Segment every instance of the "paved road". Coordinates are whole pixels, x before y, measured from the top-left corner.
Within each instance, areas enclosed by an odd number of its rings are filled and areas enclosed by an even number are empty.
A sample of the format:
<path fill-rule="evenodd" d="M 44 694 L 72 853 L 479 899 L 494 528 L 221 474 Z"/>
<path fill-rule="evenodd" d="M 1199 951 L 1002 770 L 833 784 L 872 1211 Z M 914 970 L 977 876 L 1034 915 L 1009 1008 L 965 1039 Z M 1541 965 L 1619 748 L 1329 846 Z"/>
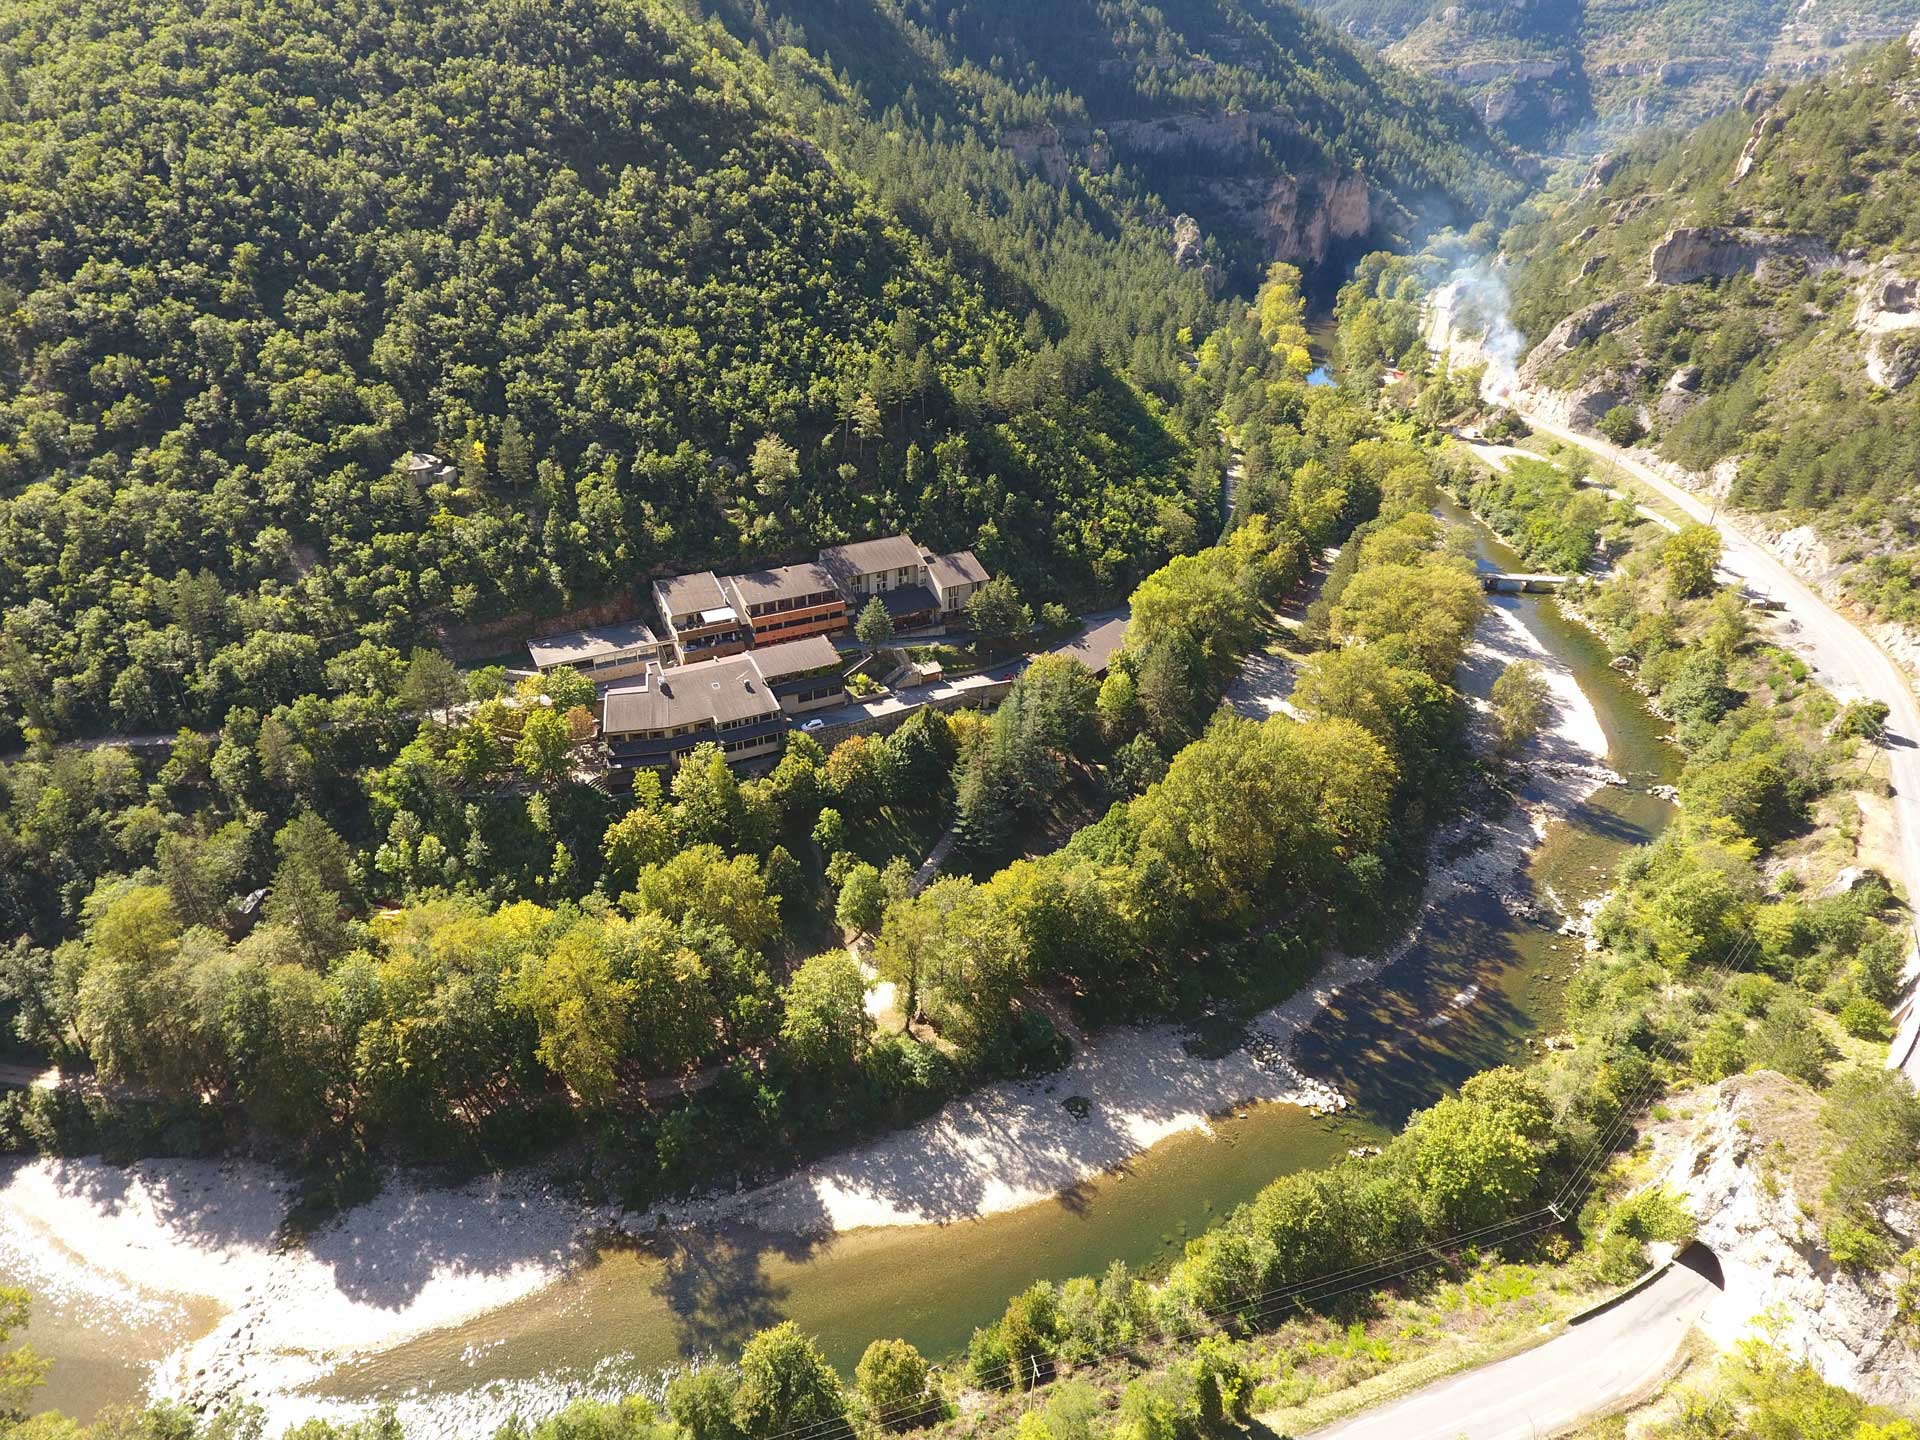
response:
<path fill-rule="evenodd" d="M 1581 447 L 1613 463 L 1691 519 L 1716 525 L 1723 538 L 1722 568 L 1783 604 L 1797 625 L 1778 638 L 1808 662 L 1821 682 L 1842 695 L 1879 699 L 1891 708 L 1886 749 L 1898 836 L 1901 875 L 1910 904 L 1920 907 L 1920 702 L 1906 673 L 1864 632 L 1760 544 L 1740 532 L 1727 517 L 1716 515 L 1706 502 L 1604 440 L 1576 432 L 1524 410 L 1523 417 L 1539 432 Z M 1910 1001 L 1888 1058 L 1920 1086 L 1920 1005 Z"/>
<path fill-rule="evenodd" d="M 1693 1324 L 1718 1289 L 1717 1279 L 1677 1263 L 1641 1291 L 1532 1350 L 1428 1386 L 1407 1397 L 1312 1434 L 1312 1440 L 1540 1440 L 1586 1417 L 1639 1397 L 1657 1385 Z"/>

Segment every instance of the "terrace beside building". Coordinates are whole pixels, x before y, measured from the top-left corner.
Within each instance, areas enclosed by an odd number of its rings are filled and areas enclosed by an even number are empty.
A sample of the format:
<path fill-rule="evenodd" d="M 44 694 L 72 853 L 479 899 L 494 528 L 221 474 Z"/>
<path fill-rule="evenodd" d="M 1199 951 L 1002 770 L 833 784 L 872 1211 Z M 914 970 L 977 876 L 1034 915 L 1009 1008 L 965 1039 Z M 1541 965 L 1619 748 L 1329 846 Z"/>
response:
<path fill-rule="evenodd" d="M 730 656 L 695 662 L 672 669 L 650 669 L 638 683 L 611 688 L 603 699 L 602 731 L 612 765 L 621 768 L 673 768 L 700 743 L 718 743 L 729 763 L 744 763 L 776 753 L 793 717 L 846 703 L 839 653 L 822 635 Z"/>
<path fill-rule="evenodd" d="M 661 660 L 684 665 L 707 659 L 735 655 L 746 649 L 751 637 L 744 620 L 723 591 L 719 579 L 710 571 L 667 578 L 654 582 L 652 589 L 654 601 L 672 644 L 672 656 L 663 655 Z"/>
<path fill-rule="evenodd" d="M 830 636 L 848 629 L 848 609 L 831 573 L 818 563 L 801 563 L 724 577 L 720 585 L 746 620 L 755 647 L 819 636 Z"/>

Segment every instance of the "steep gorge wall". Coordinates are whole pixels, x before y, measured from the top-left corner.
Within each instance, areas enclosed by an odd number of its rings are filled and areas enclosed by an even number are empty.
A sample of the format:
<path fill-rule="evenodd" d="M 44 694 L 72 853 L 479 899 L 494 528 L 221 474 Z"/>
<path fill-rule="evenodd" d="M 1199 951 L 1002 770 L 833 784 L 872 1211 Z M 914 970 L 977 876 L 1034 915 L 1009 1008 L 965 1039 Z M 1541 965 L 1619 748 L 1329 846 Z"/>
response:
<path fill-rule="evenodd" d="M 1264 259 L 1317 268 L 1345 244 L 1367 237 L 1376 227 L 1381 202 L 1365 177 L 1354 171 L 1336 171 L 1320 166 L 1277 168 L 1268 147 L 1283 147 L 1298 131 L 1291 119 L 1272 113 L 1206 111 L 1151 119 L 1119 119 L 1092 126 L 1032 128 L 1008 131 L 1001 141 L 1021 164 L 1055 186 L 1068 185 L 1076 168 L 1102 175 L 1119 163 L 1167 164 L 1189 155 L 1195 162 L 1184 201 L 1219 215 L 1257 241 Z M 1184 215 L 1168 245 L 1183 263 L 1200 264 L 1196 222 Z"/>

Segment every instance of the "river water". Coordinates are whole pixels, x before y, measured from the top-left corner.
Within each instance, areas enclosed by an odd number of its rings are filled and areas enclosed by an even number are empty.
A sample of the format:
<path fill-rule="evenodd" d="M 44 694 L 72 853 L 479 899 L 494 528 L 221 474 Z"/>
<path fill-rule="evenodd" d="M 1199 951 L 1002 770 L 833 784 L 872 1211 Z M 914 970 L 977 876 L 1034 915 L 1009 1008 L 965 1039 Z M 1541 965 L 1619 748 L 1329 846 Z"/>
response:
<path fill-rule="evenodd" d="M 614 1248 L 549 1289 L 469 1323 L 339 1367 L 313 1394 L 334 1401 L 394 1401 L 438 1431 L 482 1434 L 508 1410 L 546 1411 L 563 1395 L 648 1388 L 688 1360 L 734 1349 L 757 1328 L 790 1317 L 814 1335 L 845 1374 L 872 1337 L 902 1335 L 936 1358 L 960 1353 L 970 1333 L 1031 1280 L 1099 1272 L 1112 1258 L 1150 1269 L 1177 1255 L 1187 1239 L 1281 1174 L 1323 1164 L 1356 1145 L 1373 1141 L 1483 1067 L 1526 1058 L 1528 1037 L 1555 1029 L 1581 942 L 1558 932 L 1562 916 L 1602 891 L 1623 851 L 1656 835 L 1671 811 L 1648 787 L 1673 779 L 1674 750 L 1596 640 L 1545 596 L 1499 597 L 1545 647 L 1567 662 L 1597 711 L 1608 738 L 1610 762 L 1630 783 L 1599 790 L 1534 851 L 1519 899 L 1465 887 L 1429 915 L 1419 937 L 1374 983 L 1351 987 L 1298 1041 L 1301 1068 L 1335 1083 L 1355 1102 L 1339 1119 L 1317 1118 L 1291 1105 L 1243 1107 L 1204 1135 L 1182 1135 L 1053 1201 L 995 1217 L 936 1226 L 866 1230 L 815 1241 L 730 1229 Z M 178 1333 L 120 1337 L 106 1346 L 54 1296 L 33 1325 L 39 1348 L 67 1370 L 45 1400 L 85 1413 L 103 1401 L 135 1398 L 139 1360 L 179 1344 Z M 1517 558 L 1476 523 L 1482 567 L 1516 568 Z"/>

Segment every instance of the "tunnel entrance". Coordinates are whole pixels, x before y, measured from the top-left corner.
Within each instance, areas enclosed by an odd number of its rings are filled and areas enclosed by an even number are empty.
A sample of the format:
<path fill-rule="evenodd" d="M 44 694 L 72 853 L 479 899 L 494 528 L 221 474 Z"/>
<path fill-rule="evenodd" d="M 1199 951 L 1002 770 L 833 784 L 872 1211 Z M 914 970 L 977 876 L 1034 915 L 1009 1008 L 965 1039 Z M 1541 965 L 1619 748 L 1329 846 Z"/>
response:
<path fill-rule="evenodd" d="M 1716 1288 L 1724 1291 L 1725 1283 L 1721 1263 L 1712 1249 L 1696 1239 L 1683 1248 L 1675 1257 L 1674 1263 L 1694 1271 Z"/>

